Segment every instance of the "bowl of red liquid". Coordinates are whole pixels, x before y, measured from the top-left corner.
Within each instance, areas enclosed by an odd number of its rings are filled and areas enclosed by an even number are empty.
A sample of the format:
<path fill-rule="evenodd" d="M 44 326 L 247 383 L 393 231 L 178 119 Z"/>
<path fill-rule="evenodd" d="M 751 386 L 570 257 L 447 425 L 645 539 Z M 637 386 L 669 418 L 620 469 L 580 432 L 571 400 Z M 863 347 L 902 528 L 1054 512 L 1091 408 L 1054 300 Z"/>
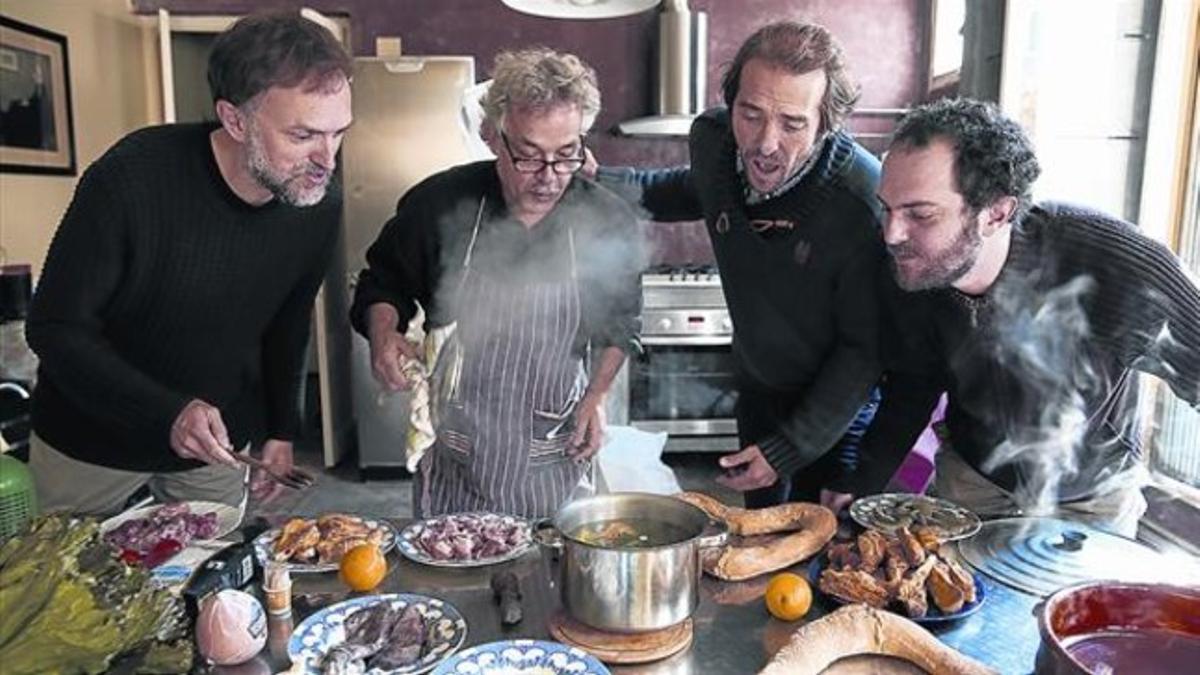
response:
<path fill-rule="evenodd" d="M 1041 605 L 1038 618 L 1041 641 L 1037 657 L 1036 673 L 1055 675 L 1105 675 L 1127 673 L 1142 675 L 1178 675 L 1196 670 L 1200 665 L 1200 588 L 1174 585 L 1098 581 L 1070 586 L 1055 592 Z"/>

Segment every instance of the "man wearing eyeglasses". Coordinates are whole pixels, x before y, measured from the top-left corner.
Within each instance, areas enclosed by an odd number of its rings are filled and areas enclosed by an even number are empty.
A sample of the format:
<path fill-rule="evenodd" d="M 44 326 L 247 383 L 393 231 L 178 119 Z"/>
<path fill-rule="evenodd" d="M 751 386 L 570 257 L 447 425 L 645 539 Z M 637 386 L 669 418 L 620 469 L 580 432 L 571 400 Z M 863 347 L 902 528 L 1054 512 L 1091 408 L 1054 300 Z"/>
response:
<path fill-rule="evenodd" d="M 435 442 L 418 462 L 414 504 L 418 517 L 460 511 L 488 510 L 535 518 L 553 514 L 585 475 L 603 437 L 605 396 L 628 351 L 639 349 L 641 244 L 632 207 L 609 191 L 575 175 L 584 163 L 584 136 L 601 109 L 594 71 L 575 56 L 541 48 L 498 55 L 490 88 L 481 101 L 485 114 L 483 135 L 498 159 L 459 166 L 432 176 L 407 192 L 367 254 L 368 267 L 360 275 L 351 312 L 353 326 L 369 340 L 374 376 L 388 390 L 406 389 L 423 370 L 429 385 Z M 417 347 L 403 335 L 418 306 L 424 309 L 426 334 L 446 336 L 436 357 L 421 365 Z"/>

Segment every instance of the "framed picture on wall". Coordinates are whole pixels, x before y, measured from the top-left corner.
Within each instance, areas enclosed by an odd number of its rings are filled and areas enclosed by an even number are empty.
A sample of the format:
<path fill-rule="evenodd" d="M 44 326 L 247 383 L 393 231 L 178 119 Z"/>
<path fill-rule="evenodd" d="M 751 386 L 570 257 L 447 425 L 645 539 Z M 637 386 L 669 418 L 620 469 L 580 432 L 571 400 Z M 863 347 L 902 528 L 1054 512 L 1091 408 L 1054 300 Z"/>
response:
<path fill-rule="evenodd" d="M 76 167 L 70 93 L 67 40 L 64 36 L 0 16 L 0 171 L 8 172 L 74 175 Z"/>

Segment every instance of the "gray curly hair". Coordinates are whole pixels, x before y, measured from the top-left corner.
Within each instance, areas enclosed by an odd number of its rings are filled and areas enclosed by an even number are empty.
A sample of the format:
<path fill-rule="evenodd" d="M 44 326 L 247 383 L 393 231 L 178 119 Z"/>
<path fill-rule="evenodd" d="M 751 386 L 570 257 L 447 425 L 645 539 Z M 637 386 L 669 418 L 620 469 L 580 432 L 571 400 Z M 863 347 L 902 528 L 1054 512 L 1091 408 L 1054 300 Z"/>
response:
<path fill-rule="evenodd" d="M 480 99 L 486 119 L 498 129 L 504 129 L 505 114 L 514 107 L 527 107 L 541 108 L 559 104 L 576 104 L 582 113 L 582 133 L 586 133 L 592 126 L 601 108 L 597 78 L 594 69 L 572 54 L 559 52 L 545 47 L 536 47 L 517 51 L 503 51 L 496 56 L 492 76 L 493 80 L 487 91 Z"/>

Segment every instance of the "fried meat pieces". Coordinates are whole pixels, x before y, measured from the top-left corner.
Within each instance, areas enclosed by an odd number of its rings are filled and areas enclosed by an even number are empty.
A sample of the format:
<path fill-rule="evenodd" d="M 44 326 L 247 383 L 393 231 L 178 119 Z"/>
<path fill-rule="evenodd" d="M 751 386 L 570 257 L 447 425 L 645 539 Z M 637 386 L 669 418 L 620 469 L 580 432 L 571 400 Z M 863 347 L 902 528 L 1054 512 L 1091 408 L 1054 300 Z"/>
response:
<path fill-rule="evenodd" d="M 929 612 L 929 599 L 943 613 L 959 612 L 963 605 L 975 601 L 975 587 L 973 578 L 956 563 L 938 554 L 939 542 L 931 532 L 911 532 L 906 528 L 900 528 L 895 535 L 887 535 L 872 529 L 858 536 L 857 541 L 831 545 L 828 552 L 829 564 L 819 579 L 820 590 L 845 601 L 863 603 L 876 608 L 883 608 L 895 603 L 910 617 L 923 617 Z"/>

